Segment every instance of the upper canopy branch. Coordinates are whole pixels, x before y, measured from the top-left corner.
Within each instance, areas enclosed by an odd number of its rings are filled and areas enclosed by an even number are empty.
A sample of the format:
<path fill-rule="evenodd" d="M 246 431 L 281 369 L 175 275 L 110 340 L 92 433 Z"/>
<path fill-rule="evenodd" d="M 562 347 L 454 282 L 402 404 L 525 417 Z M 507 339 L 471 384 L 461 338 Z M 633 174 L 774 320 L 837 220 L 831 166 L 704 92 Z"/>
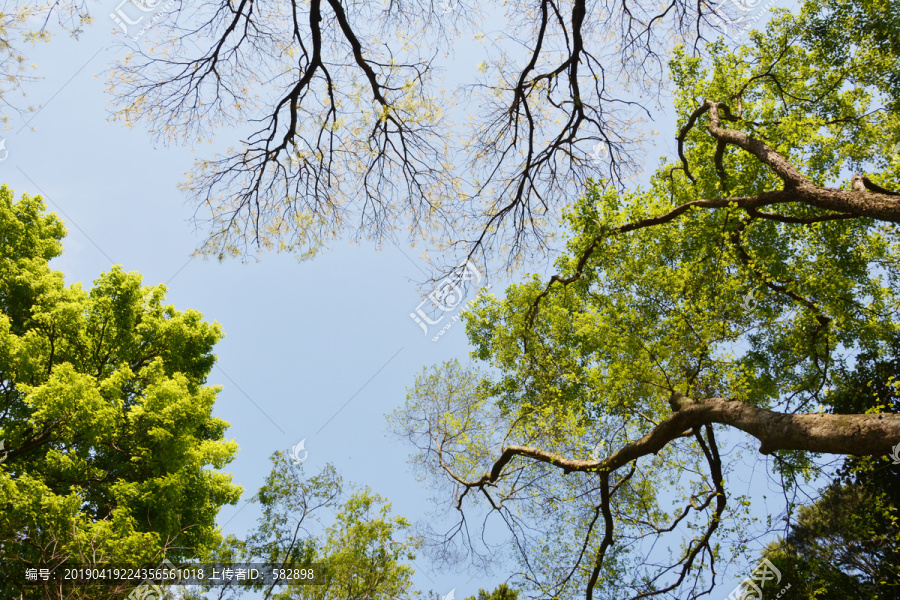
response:
<path fill-rule="evenodd" d="M 704 100 L 704 105 L 708 110 L 710 117 L 707 129 L 712 136 L 721 142 L 736 145 L 757 157 L 762 162 L 772 168 L 785 184 L 785 188 L 800 187 L 807 185 L 812 185 L 788 160 L 766 144 L 749 136 L 740 130 L 724 128 L 721 122 L 723 118 L 730 121 L 735 121 L 739 119 L 731 115 L 730 108 L 724 103 L 708 100 Z"/>
<path fill-rule="evenodd" d="M 722 127 L 722 120 L 737 121 L 726 104 L 707 99 L 694 113 L 709 111 L 710 117 L 707 129 L 712 136 L 721 142 L 737 146 L 751 154 L 774 171 L 784 183 L 784 191 L 796 190 L 797 196 L 789 201 L 805 204 L 819 208 L 892 222 L 900 222 L 900 202 L 890 195 L 886 194 L 848 190 L 839 190 L 815 185 L 794 167 L 788 159 L 763 142 L 737 129 L 730 129 Z"/>
<path fill-rule="evenodd" d="M 709 113 L 708 131 L 721 145 L 735 145 L 751 154 L 773 170 L 784 183 L 783 189 L 745 196 L 735 196 L 716 199 L 699 199 L 684 203 L 661 215 L 644 218 L 621 225 L 603 232 L 592 240 L 579 259 L 573 274 L 567 277 L 556 275 L 552 276 L 545 289 L 534 301 L 529 319 L 533 321 L 540 300 L 547 294 L 554 283 L 569 284 L 581 279 L 589 258 L 606 236 L 625 233 L 672 222 L 693 208 L 717 209 L 735 206 L 743 209 L 752 217 L 785 223 L 805 225 L 825 221 L 865 217 L 888 222 L 900 222 L 900 199 L 892 194 L 864 191 L 834 189 L 816 185 L 795 168 L 788 159 L 763 142 L 741 131 L 722 127 L 722 121 L 740 121 L 731 112 L 727 104 L 706 99 L 689 117 L 677 136 L 679 157 L 685 174 L 692 182 L 696 183 L 684 153 L 684 142 L 688 133 L 705 113 Z M 807 217 L 793 217 L 760 211 L 759 208 L 779 204 L 801 204 L 833 212 Z M 720 172 L 724 168 L 717 163 Z"/>
<path fill-rule="evenodd" d="M 314 251 L 343 234 L 379 240 L 409 226 L 410 236 L 441 239 L 441 245 L 470 258 L 508 251 L 510 264 L 532 252 L 544 253 L 561 198 L 570 197 L 601 168 L 617 182 L 640 163 L 639 142 L 631 135 L 638 117 L 650 117 L 652 100 L 665 76 L 672 36 L 687 42 L 701 40 L 706 20 L 723 7 L 672 0 L 661 6 L 627 0 L 596 5 L 583 0 L 515 2 L 505 6 L 508 21 L 494 40 L 483 71 L 498 76 L 470 86 L 470 123 L 453 123 L 459 102 L 434 80 L 436 58 L 467 28 L 480 29 L 478 7 L 465 4 L 445 15 L 432 0 L 398 0 L 385 5 L 328 0 L 278 3 L 201 1 L 195 12 L 172 11 L 171 29 L 148 32 L 154 43 L 136 50 L 110 73 L 120 119 L 145 119 L 159 138 L 190 142 L 212 138 L 220 125 L 263 124 L 214 158 L 199 160 L 184 187 L 209 216 L 209 236 L 201 252 L 239 254 L 250 246 Z M 620 43 L 597 33 L 615 31 Z M 516 55 L 509 48 L 528 49 Z"/>

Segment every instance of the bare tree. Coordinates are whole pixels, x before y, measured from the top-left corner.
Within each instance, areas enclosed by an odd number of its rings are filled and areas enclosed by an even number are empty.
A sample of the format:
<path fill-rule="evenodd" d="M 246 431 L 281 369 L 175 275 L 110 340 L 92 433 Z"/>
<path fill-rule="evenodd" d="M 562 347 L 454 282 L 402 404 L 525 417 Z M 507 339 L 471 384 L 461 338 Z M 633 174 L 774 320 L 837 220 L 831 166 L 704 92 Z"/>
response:
<path fill-rule="evenodd" d="M 22 116 L 35 109 L 34 105 L 24 107 L 10 96 L 19 92 L 24 98 L 28 83 L 35 81 L 38 77 L 30 72 L 33 67 L 27 63 L 28 59 L 25 47 L 29 44 L 50 41 L 52 26 L 56 26 L 61 30 L 76 38 L 83 32 L 83 27 L 92 21 L 85 0 L 40 0 L 35 2 L 18 0 L 5 4 L 0 14 L 0 105 L 4 110 L 0 114 L 0 122 L 9 125 L 9 112 Z"/>
<path fill-rule="evenodd" d="M 477 6 L 469 3 L 396 0 L 381 3 L 334 0 L 259 2 L 229 0 L 190 5 L 179 1 L 169 24 L 145 50 L 139 47 L 110 73 L 120 118 L 128 122 L 145 121 L 160 138 L 192 143 L 215 134 L 218 126 L 254 124 L 240 145 L 210 159 L 198 160 L 185 185 L 201 216 L 208 215 L 209 236 L 201 250 L 211 255 L 243 255 L 251 248 L 289 250 L 309 257 L 331 239 L 344 235 L 377 240 L 394 239 L 396 229 L 455 250 L 453 258 L 487 258 L 495 251 L 506 254 L 509 264 L 533 251 L 544 252 L 561 200 L 576 192 L 587 178 L 602 173 L 616 181 L 638 164 L 635 119 L 647 116 L 660 89 L 668 52 L 678 40 L 697 45 L 711 18 L 728 11 L 722 3 L 674 1 L 659 5 L 637 2 L 539 0 Z M 468 33 L 490 44 L 492 50 L 480 66 L 480 79 L 451 94 L 438 86 L 438 54 L 450 50 L 451 41 Z"/>

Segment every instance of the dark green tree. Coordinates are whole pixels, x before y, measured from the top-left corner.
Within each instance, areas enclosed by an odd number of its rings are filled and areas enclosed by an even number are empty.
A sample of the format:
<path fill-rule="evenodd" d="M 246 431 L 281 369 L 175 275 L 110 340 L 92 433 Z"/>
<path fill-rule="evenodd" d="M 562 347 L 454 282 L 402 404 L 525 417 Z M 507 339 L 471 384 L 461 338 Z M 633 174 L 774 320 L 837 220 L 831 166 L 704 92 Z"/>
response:
<path fill-rule="evenodd" d="M 823 490 L 822 497 L 810 505 L 800 507 L 796 522 L 787 536 L 768 547 L 764 555 L 772 561 L 793 585 L 782 597 L 786 600 L 804 600 L 819 597 L 838 597 L 863 600 L 894 600 L 900 597 L 900 470 L 890 457 L 850 457 L 845 460 L 835 480 Z M 900 413 L 900 339 L 895 338 L 883 348 L 868 352 L 856 358 L 854 369 L 842 369 L 843 376 L 838 388 L 831 396 L 831 413 L 846 414 L 874 411 Z"/>

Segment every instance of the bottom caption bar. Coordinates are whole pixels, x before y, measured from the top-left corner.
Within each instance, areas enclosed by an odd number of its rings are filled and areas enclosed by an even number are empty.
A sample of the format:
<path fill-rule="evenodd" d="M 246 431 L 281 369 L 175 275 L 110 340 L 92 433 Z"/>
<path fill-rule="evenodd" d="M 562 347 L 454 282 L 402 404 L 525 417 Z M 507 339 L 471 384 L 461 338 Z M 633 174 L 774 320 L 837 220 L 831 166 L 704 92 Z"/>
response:
<path fill-rule="evenodd" d="M 65 564 L 54 566 L 47 565 L 7 564 L 1 569 L 8 577 L 24 585 L 66 584 L 77 585 L 117 585 L 125 583 L 147 583 L 163 585 L 208 586 L 224 585 L 236 583 L 271 585 L 320 585 L 324 583 L 319 565 L 314 564 L 302 567 L 290 568 L 262 563 L 224 564 L 201 564 L 193 563 L 177 566 L 167 562 L 161 566 L 145 567 L 114 565 L 95 565 L 89 566 Z"/>

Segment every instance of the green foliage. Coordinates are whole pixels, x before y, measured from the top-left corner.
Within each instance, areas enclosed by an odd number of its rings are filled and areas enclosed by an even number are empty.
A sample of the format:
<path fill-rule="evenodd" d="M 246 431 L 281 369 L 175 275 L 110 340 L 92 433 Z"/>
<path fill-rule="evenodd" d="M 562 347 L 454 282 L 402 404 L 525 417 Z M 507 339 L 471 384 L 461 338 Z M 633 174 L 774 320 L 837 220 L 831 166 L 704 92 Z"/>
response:
<path fill-rule="evenodd" d="M 479 589 L 477 596 L 471 596 L 465 600 L 517 600 L 519 592 L 507 586 L 507 584 L 503 583 L 497 586 L 493 591 L 489 592 Z"/>
<path fill-rule="evenodd" d="M 792 584 L 791 590 L 782 597 L 788 600 L 836 596 L 858 599 L 889 600 L 897 597 L 900 581 L 900 473 L 887 457 L 847 457 L 835 480 L 814 503 L 800 508 L 796 524 L 786 537 L 769 546 L 764 555 L 772 561 Z M 884 412 L 900 412 L 900 387 L 896 379 L 900 369 L 900 336 L 876 352 L 870 352 L 857 357 L 854 369 L 842 369 L 841 383 L 831 396 L 832 410 L 837 413 Z"/>
<path fill-rule="evenodd" d="M 900 581 L 900 531 L 897 526 L 900 477 L 887 459 L 847 458 L 837 480 L 824 490 L 821 499 L 801 509 L 797 524 L 788 536 L 767 549 L 767 555 L 797 582 L 786 598 L 810 598 L 840 595 L 849 598 L 894 598 Z M 823 72 L 831 71 L 836 79 L 846 76 L 852 90 L 870 89 L 881 95 L 888 110 L 882 128 L 852 129 L 853 135 L 864 133 L 865 144 L 857 148 L 871 153 L 854 155 L 870 158 L 878 168 L 886 170 L 876 175 L 893 184 L 898 180 L 900 130 L 895 119 L 900 105 L 900 71 L 895 67 L 900 59 L 900 4 L 882 0 L 829 0 L 805 5 L 801 18 L 803 43 L 817 54 Z M 900 369 L 900 345 L 894 332 L 886 331 L 887 344 L 870 346 L 857 356 L 855 369 L 841 368 L 836 372 L 835 391 L 828 397 L 832 413 L 899 412 L 900 402 L 896 377 Z M 897 265 L 875 265 L 890 270 Z"/>
<path fill-rule="evenodd" d="M 753 218 L 735 206 L 716 209 L 690 209 L 672 222 L 615 234 L 616 228 L 663 214 L 698 198 L 738 197 L 771 191 L 783 185 L 771 170 L 745 151 L 729 146 L 724 153 L 724 180 L 714 166 L 716 143 L 699 122 L 685 137 L 685 155 L 697 185 L 692 184 L 676 162 L 661 165 L 647 189 L 621 193 L 597 183 L 567 211 L 565 220 L 572 234 L 566 252 L 557 263 L 561 278 L 582 276 L 569 285 L 546 285 L 536 277 L 509 288 L 503 301 L 486 295 L 466 318 L 475 358 L 489 362 L 503 373 L 496 387 L 498 402 L 522 415 L 551 408 L 578 412 L 585 419 L 608 414 L 640 432 L 650 425 L 634 410 L 666 415 L 671 390 L 699 397 L 722 395 L 758 405 L 811 411 L 828 402 L 824 393 L 833 383 L 828 369 L 846 352 L 874 350 L 897 330 L 900 249 L 896 227 L 859 218 L 828 221 L 805 225 Z M 766 35 L 754 34 L 752 43 L 733 52 L 713 44 L 708 62 L 679 51 L 672 63 L 677 108 L 683 124 L 706 97 L 742 106 L 743 118 L 727 126 L 765 140 L 815 182 L 841 181 L 848 169 L 872 164 L 886 167 L 879 181 L 900 182 L 900 165 L 888 165 L 890 135 L 899 129 L 897 115 L 880 110 L 876 90 L 854 84 L 866 55 L 859 56 L 842 71 L 830 70 L 817 52 L 796 42 L 805 23 L 785 12 L 773 20 Z M 780 216 L 799 218 L 821 214 L 821 210 L 800 204 L 777 206 Z"/>
<path fill-rule="evenodd" d="M 385 499 L 367 489 L 352 494 L 341 506 L 334 524 L 327 529 L 321 562 L 326 573 L 324 586 L 317 586 L 293 597 L 314 600 L 324 600 L 348 598 L 364 598 L 374 600 L 393 600 L 418 596 L 412 589 L 411 577 L 414 571 L 405 561 L 412 561 L 421 542 L 414 537 L 401 541 L 393 538 L 407 531 L 410 525 L 403 517 L 392 517 L 390 513 L 391 506 Z"/>
<path fill-rule="evenodd" d="M 803 14 L 807 27 L 804 41 L 821 54 L 824 64 L 831 68 L 842 69 L 850 62 L 861 62 L 869 67 L 855 74 L 854 79 L 861 84 L 874 86 L 891 99 L 889 106 L 893 111 L 900 107 L 900 72 L 896 67 L 900 54 L 900 29 L 896 26 L 900 19 L 900 5 L 890 0 L 825 0 L 805 4 Z"/>
<path fill-rule="evenodd" d="M 419 593 L 413 590 L 411 579 L 414 571 L 406 562 L 414 559 L 422 540 L 406 533 L 411 525 L 403 517 L 391 515 L 391 505 L 382 497 L 366 489 L 353 492 L 345 498 L 345 485 L 333 466 L 327 465 L 313 477 L 304 476 L 302 464 L 294 462 L 282 452 L 272 456 L 273 469 L 253 499 L 263 510 L 257 526 L 243 541 L 231 535 L 204 559 L 223 563 L 263 563 L 285 569 L 315 569 L 317 585 L 267 586 L 245 582 L 226 592 L 226 598 L 236 598 L 251 590 L 275 600 L 389 600 L 418 597 Z M 327 520 L 331 523 L 319 534 L 312 533 Z"/>
<path fill-rule="evenodd" d="M 777 567 L 791 587 L 782 597 L 787 600 L 836 597 L 864 600 L 891 600 L 896 597 L 900 576 L 896 560 L 900 546 L 900 530 L 897 523 L 896 499 L 863 485 L 843 486 L 835 484 L 827 488 L 815 503 L 800 508 L 796 523 L 787 537 L 769 546 L 764 554 Z"/>
<path fill-rule="evenodd" d="M 98 278 L 89 292 L 77 284 L 65 286 L 62 273 L 51 270 L 47 262 L 62 253 L 63 223 L 53 214 L 46 214 L 42 199 L 25 195 L 15 203 L 11 189 L 0 187 L 0 436 L 8 453 L 0 466 L 0 495 L 5 503 L 0 515 L 0 562 L 48 563 L 66 560 L 80 564 L 112 563 L 138 565 L 158 564 L 164 555 L 173 560 L 192 558 L 221 537 L 214 521 L 220 507 L 238 500 L 241 489 L 230 483 L 231 475 L 215 472 L 233 459 L 238 445 L 223 438 L 227 423 L 211 414 L 218 389 L 204 384 L 215 359 L 212 346 L 223 336 L 219 325 L 203 322 L 200 312 L 164 305 L 164 286 L 142 287 L 139 273 L 125 273 L 118 265 Z M 0 597 L 19 595 L 11 581 L 1 581 Z M 23 597 L 39 593 L 32 587 Z"/>
<path fill-rule="evenodd" d="M 721 125 L 765 142 L 814 184 L 844 187 L 854 169 L 889 188 L 900 188 L 900 160 L 892 160 L 900 116 L 886 109 L 896 98 L 887 76 L 896 70 L 895 45 L 877 45 L 878 35 L 896 36 L 898 19 L 870 34 L 863 32 L 843 40 L 835 28 L 814 37 L 811 23 L 828 15 L 810 2 L 798 17 L 780 10 L 763 33 L 751 32 L 751 43 L 732 51 L 721 42 L 709 45 L 706 59 L 677 51 L 671 65 L 679 123 L 697 122 L 683 131 L 683 157 L 662 162 L 646 188 L 622 191 L 597 181 L 564 214 L 570 239 L 556 264 L 558 275 L 548 282 L 535 275 L 507 288 L 505 297 L 482 296 L 465 317 L 473 358 L 490 366 L 491 373 L 444 363 L 418 378 L 396 419 L 399 429 L 418 447 L 414 460 L 472 483 L 490 472 L 503 447 L 526 446 L 569 459 L 603 458 L 647 435 L 673 413 L 669 401 L 674 391 L 695 399 L 724 398 L 791 414 L 838 409 L 836 390 L 846 382 L 845 362 L 880 350 L 900 333 L 900 236 L 896 225 L 860 217 L 823 219 L 827 211 L 799 201 L 785 201 L 750 212 L 733 200 L 782 191 L 787 185 L 769 166 L 734 144 L 722 146 L 709 134 L 710 114 L 697 112 L 707 99 L 728 104 L 734 117 Z M 594 597 L 620 598 L 665 588 L 681 567 L 656 578 L 647 564 L 660 564 L 636 540 L 653 539 L 676 528 L 686 532 L 682 545 L 670 545 L 671 562 L 694 568 L 735 553 L 747 555 L 748 530 L 742 499 L 730 498 L 721 520 L 703 500 L 717 496 L 709 450 L 689 432 L 615 474 L 616 493 L 611 510 L 617 539 L 594 570 L 603 539 L 597 479 L 552 464 L 518 459 L 503 465 L 502 477 L 479 489 L 457 485 L 455 503 L 483 494 L 510 525 L 523 570 L 538 589 L 566 598 L 595 576 Z M 777 465 L 788 485 L 815 474 L 814 458 L 803 451 L 779 452 Z M 728 552 L 714 545 L 696 550 L 708 522 L 736 542 Z M 840 69 L 821 45 L 827 42 L 842 52 Z M 718 434 L 728 445 L 755 451 L 735 437 Z M 702 198 L 711 202 L 687 208 L 668 219 L 663 216 Z M 875 2 L 865 4 L 869 20 L 876 15 Z"/>

